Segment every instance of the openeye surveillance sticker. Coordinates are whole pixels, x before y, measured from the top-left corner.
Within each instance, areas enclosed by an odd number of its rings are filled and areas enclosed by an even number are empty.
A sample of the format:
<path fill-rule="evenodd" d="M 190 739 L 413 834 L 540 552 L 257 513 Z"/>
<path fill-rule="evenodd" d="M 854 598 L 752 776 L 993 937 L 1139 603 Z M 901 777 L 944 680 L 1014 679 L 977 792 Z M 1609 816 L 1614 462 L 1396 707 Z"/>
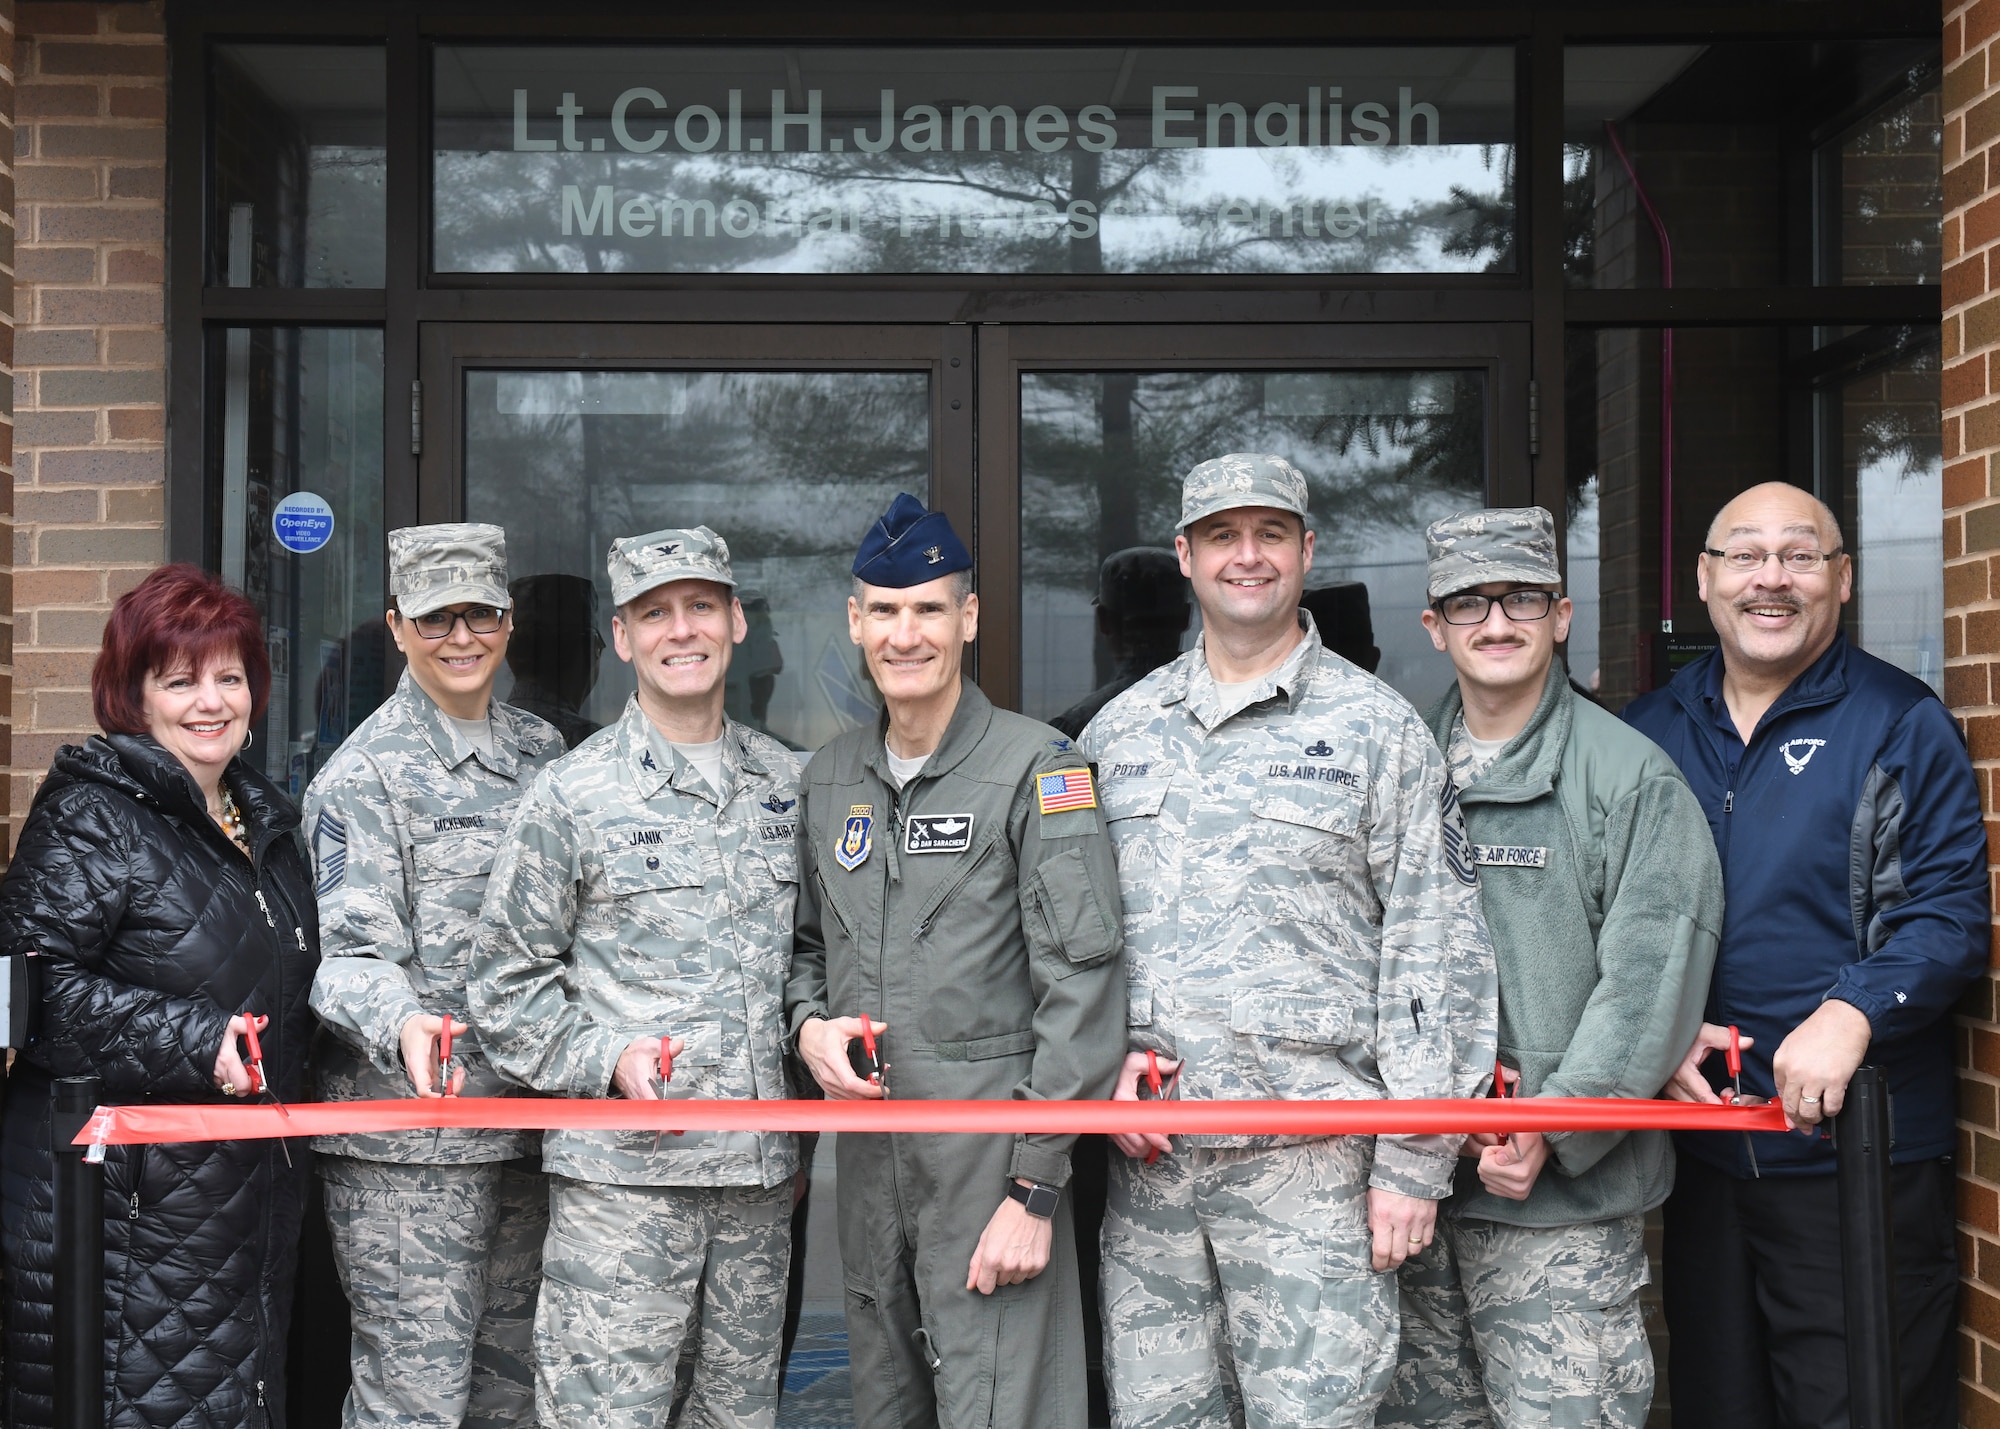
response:
<path fill-rule="evenodd" d="M 302 554 L 316 552 L 330 542 L 335 526 L 334 512 L 326 500 L 314 493 L 298 492 L 285 496 L 273 509 L 272 526 L 275 539 L 289 551 Z"/>

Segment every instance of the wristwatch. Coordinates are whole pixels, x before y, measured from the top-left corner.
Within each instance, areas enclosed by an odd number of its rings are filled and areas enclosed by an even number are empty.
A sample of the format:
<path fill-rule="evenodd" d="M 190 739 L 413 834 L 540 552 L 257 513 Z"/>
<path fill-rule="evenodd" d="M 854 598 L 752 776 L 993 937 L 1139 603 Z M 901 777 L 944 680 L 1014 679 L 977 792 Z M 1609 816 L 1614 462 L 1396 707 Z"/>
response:
<path fill-rule="evenodd" d="M 1024 1187 L 1015 1178 L 1008 1178 L 1007 1193 L 1013 1199 L 1023 1204 L 1028 1214 L 1044 1219 L 1050 1219 L 1056 1210 L 1059 1198 L 1059 1189 L 1035 1183 Z"/>

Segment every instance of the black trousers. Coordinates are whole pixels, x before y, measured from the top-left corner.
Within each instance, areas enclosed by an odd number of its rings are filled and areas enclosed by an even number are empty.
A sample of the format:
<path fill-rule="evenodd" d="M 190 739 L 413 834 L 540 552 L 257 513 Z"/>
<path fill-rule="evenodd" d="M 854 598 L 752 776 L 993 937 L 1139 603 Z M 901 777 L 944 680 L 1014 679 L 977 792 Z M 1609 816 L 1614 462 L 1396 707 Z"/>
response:
<path fill-rule="evenodd" d="M 1834 1176 L 1739 1180 L 1685 1154 L 1678 1162 L 1676 1189 L 1664 1207 L 1663 1300 L 1670 1337 L 1669 1381 L 1674 1429 L 1846 1429 L 1849 1423 L 1837 1184 Z M 1959 1272 L 1955 1232 L 1955 1171 L 1950 1157 L 1893 1167 L 1891 1180 L 1900 1382 L 1905 1429 L 1953 1429 L 1957 1422 L 1956 1317 Z"/>

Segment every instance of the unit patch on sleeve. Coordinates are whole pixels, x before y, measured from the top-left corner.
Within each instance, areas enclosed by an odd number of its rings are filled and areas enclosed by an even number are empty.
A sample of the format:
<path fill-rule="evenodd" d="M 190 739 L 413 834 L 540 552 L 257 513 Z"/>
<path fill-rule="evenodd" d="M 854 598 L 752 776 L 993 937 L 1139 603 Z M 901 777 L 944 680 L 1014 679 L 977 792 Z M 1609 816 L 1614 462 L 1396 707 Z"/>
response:
<path fill-rule="evenodd" d="M 1475 864 L 1489 866 L 1542 869 L 1547 867 L 1549 851 L 1547 847 L 1472 844 L 1471 848 Z"/>
<path fill-rule="evenodd" d="M 1065 811 L 1096 808 L 1097 802 L 1089 768 L 1076 768 L 1038 775 L 1037 790 L 1040 813 L 1045 816 Z"/>
<path fill-rule="evenodd" d="M 957 853 L 966 851 L 970 845 L 973 816 L 969 814 L 912 816 L 907 822 L 903 852 L 908 854 Z"/>

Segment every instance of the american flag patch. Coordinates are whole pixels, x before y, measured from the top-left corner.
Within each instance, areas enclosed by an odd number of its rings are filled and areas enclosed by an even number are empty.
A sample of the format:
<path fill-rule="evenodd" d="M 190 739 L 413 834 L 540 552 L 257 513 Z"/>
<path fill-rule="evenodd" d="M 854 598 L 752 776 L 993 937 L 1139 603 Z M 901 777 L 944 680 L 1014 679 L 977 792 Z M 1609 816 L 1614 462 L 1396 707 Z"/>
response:
<path fill-rule="evenodd" d="M 1077 768 L 1040 775 L 1037 780 L 1040 814 L 1047 815 L 1064 811 L 1094 808 L 1096 804 L 1094 788 L 1089 770 L 1085 768 Z"/>

